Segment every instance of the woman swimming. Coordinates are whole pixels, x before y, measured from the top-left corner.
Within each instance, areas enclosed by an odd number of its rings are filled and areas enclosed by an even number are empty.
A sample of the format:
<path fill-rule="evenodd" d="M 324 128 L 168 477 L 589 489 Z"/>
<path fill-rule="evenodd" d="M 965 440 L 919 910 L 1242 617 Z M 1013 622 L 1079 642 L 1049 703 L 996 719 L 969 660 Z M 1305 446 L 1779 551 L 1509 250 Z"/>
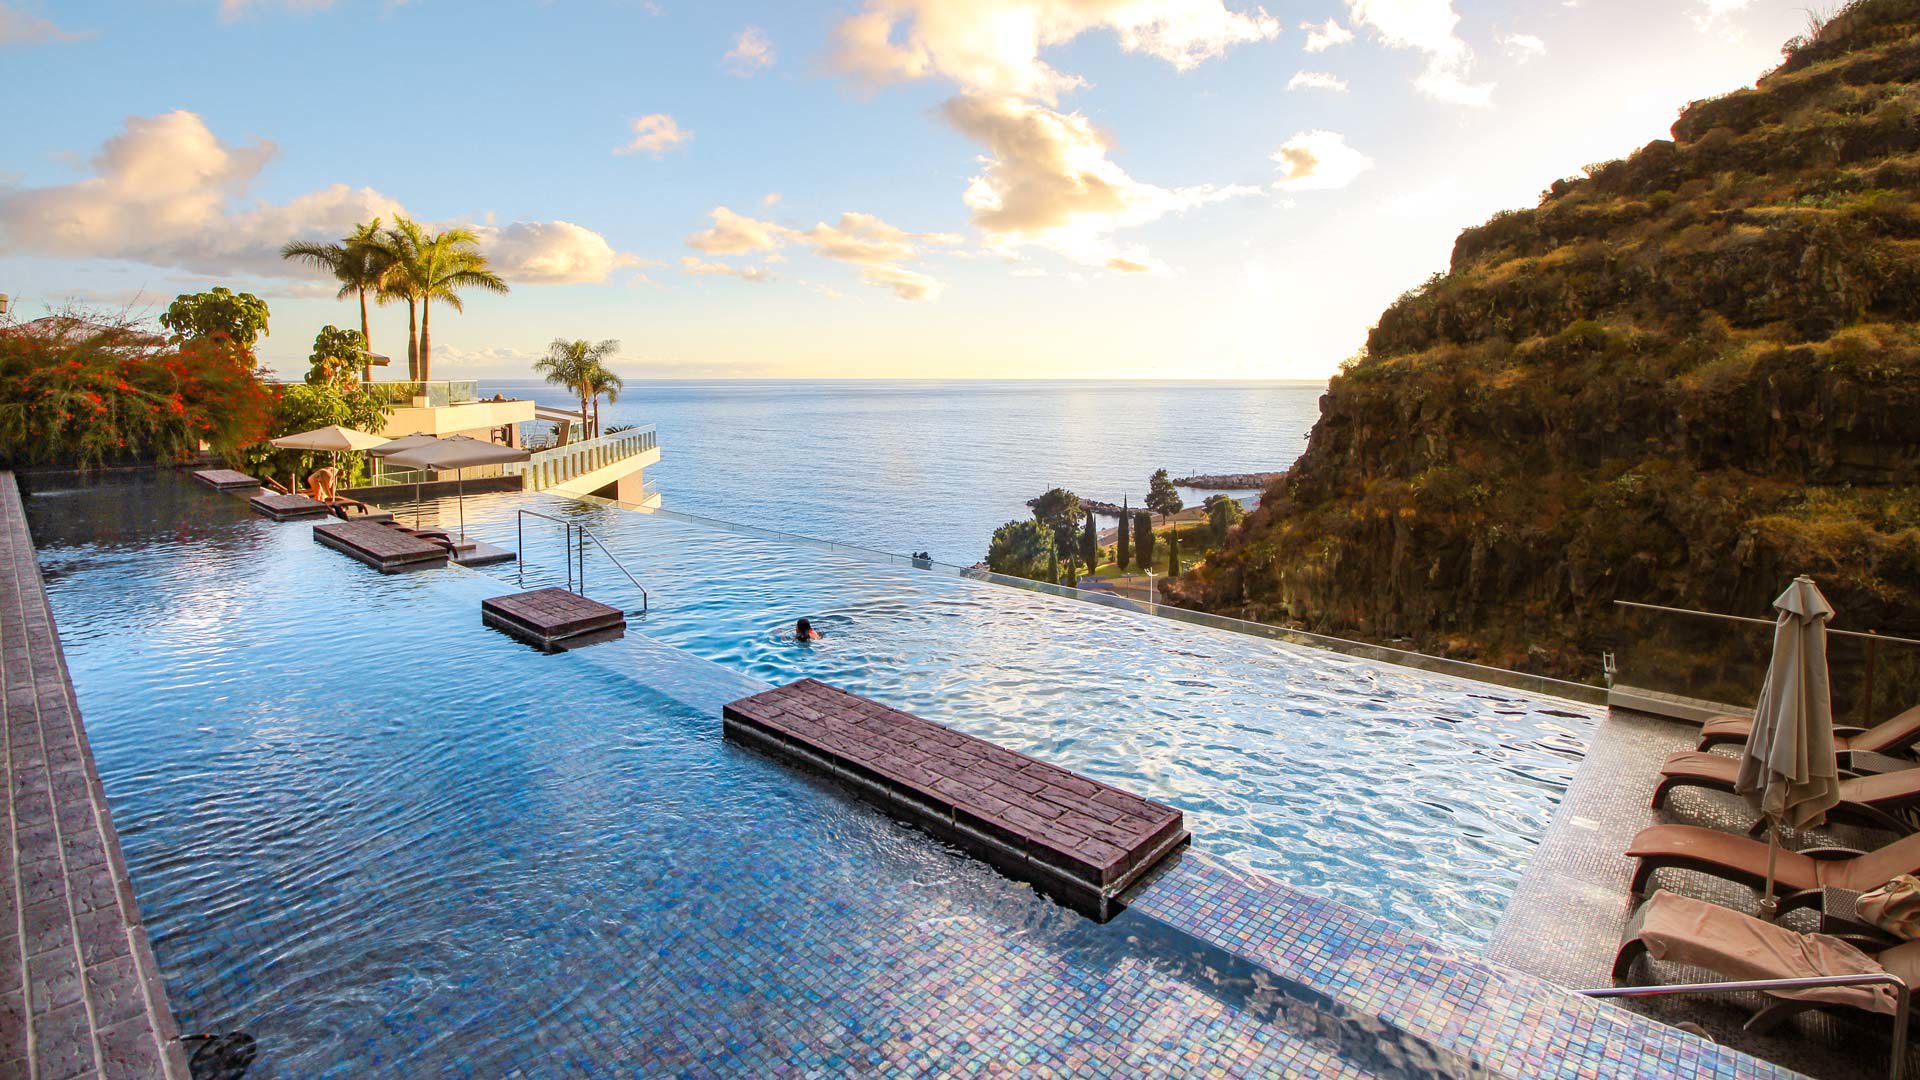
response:
<path fill-rule="evenodd" d="M 812 627 L 810 620 L 804 617 L 798 619 L 795 626 L 794 637 L 797 642 L 803 643 L 821 640 L 823 636 Z"/>

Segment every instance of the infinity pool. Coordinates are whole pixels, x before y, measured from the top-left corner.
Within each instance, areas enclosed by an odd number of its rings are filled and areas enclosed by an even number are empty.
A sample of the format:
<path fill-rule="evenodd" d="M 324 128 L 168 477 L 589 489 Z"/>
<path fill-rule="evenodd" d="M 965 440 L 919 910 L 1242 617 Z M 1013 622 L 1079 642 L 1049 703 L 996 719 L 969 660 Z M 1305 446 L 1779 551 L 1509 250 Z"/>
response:
<path fill-rule="evenodd" d="M 241 503 L 164 474 L 35 493 L 26 504 L 79 697 L 143 910 L 184 1029 L 248 1029 L 265 1048 L 253 1077 L 942 1075 L 994 1069 L 1048 1076 L 1377 1075 L 1320 1026 L 1280 1018 L 1229 965 L 1174 929 L 1132 912 L 1101 928 L 817 783 L 720 739 L 717 705 L 774 679 L 813 674 L 1186 808 L 1198 848 L 1469 943 L 1490 929 L 1559 794 L 1592 717 L 1564 704 L 649 517 L 534 497 L 469 499 L 469 528 L 510 543 L 515 505 L 557 508 L 588 520 L 651 589 L 652 613 L 626 641 L 544 657 L 478 626 L 477 601 L 510 581 L 457 570 L 385 578 L 312 542 L 308 526 L 253 519 Z M 795 614 L 809 614 L 829 638 L 804 650 L 779 635 Z M 603 576 L 591 592 L 638 604 Z"/>

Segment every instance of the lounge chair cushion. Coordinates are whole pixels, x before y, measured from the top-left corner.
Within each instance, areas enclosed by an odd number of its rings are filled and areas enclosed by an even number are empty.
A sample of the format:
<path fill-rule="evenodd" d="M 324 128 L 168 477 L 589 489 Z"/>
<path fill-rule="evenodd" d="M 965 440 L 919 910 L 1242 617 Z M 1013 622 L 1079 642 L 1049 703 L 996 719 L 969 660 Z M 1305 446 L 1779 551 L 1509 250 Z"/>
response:
<path fill-rule="evenodd" d="M 1671 824 L 1651 826 L 1637 834 L 1626 854 L 1631 857 L 1675 858 L 1727 868 L 1756 879 L 1765 879 L 1769 846 L 1764 842 L 1692 825 Z M 1822 863 L 1793 851 L 1781 850 L 1774 869 L 1777 885 L 1783 891 L 1796 891 L 1820 887 L 1823 883 L 1822 876 L 1850 866 L 1857 860 Z M 1860 886 L 1861 891 L 1873 886 Z"/>
<path fill-rule="evenodd" d="M 1870 751 L 1883 753 L 1909 751 L 1920 741 L 1920 705 L 1905 711 L 1845 741 L 1845 749 Z"/>
<path fill-rule="evenodd" d="M 1875 958 L 1881 967 L 1900 978 L 1911 988 L 1920 988 L 1920 941 L 1909 941 L 1883 951 Z"/>
<path fill-rule="evenodd" d="M 1714 736 L 1735 737 L 1743 740 L 1751 736 L 1753 721 L 1752 716 L 1723 715 L 1711 718 L 1702 725 L 1702 735 Z"/>
<path fill-rule="evenodd" d="M 1778 979 L 1881 972 L 1884 968 L 1854 946 L 1838 938 L 1820 934 L 1806 935 L 1717 905 L 1663 891 L 1655 894 L 1642 909 L 1640 936 L 1652 958 L 1704 968 L 1733 979 Z M 1776 996 L 1850 1007 L 1892 1015 L 1896 996 L 1891 986 L 1848 986 L 1775 991 Z"/>
<path fill-rule="evenodd" d="M 1689 776 L 1730 786 L 1737 778 L 1741 759 L 1727 755 L 1703 751 L 1679 751 L 1669 755 L 1663 763 L 1661 772 L 1663 776 Z"/>

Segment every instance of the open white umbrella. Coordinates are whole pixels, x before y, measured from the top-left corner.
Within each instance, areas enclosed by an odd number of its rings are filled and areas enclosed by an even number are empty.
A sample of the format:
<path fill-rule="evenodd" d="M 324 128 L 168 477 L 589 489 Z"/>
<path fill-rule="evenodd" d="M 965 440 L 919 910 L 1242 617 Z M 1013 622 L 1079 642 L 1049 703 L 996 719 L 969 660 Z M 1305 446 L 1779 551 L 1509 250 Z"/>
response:
<path fill-rule="evenodd" d="M 483 441 L 466 436 L 454 436 L 433 441 L 388 457 L 389 463 L 405 468 L 455 469 L 457 476 L 461 540 L 464 544 L 464 468 L 529 460 L 531 454 L 526 450 Z"/>
<path fill-rule="evenodd" d="M 1826 811 L 1839 802 L 1839 778 L 1834 746 L 1825 627 L 1835 613 L 1812 579 L 1801 575 L 1773 602 L 1778 612 L 1772 657 L 1756 708 L 1754 722 L 1734 788 L 1768 819 L 1769 853 L 1766 887 L 1761 910 L 1770 919 L 1779 909 L 1773 894 L 1775 865 L 1782 825 L 1804 829 L 1824 822 Z"/>
<path fill-rule="evenodd" d="M 416 432 L 389 440 L 381 446 L 368 451 L 370 456 L 383 459 L 388 459 L 396 455 L 424 446 L 440 442 L 439 436 Z M 421 505 L 423 484 L 423 478 L 416 478 L 416 527 L 421 523 L 423 512 Z"/>
<path fill-rule="evenodd" d="M 271 440 L 271 444 L 276 447 L 333 453 L 336 466 L 340 452 L 370 451 L 390 441 L 383 437 L 339 425 L 329 425 L 324 427 Z"/>

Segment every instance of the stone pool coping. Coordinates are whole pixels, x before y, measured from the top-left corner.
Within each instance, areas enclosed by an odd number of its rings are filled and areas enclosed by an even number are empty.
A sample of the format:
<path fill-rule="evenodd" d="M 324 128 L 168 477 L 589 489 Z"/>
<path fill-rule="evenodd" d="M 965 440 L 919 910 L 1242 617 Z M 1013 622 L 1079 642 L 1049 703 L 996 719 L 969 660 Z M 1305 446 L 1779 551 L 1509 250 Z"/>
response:
<path fill-rule="evenodd" d="M 55 1080 L 188 1080 L 190 1070 L 146 933 L 76 701 L 13 473 L 0 470 L 0 675 L 4 680 L 0 725 L 5 731 L 4 768 L 7 782 L 0 823 L 7 838 L 0 851 L 0 1076 Z"/>

